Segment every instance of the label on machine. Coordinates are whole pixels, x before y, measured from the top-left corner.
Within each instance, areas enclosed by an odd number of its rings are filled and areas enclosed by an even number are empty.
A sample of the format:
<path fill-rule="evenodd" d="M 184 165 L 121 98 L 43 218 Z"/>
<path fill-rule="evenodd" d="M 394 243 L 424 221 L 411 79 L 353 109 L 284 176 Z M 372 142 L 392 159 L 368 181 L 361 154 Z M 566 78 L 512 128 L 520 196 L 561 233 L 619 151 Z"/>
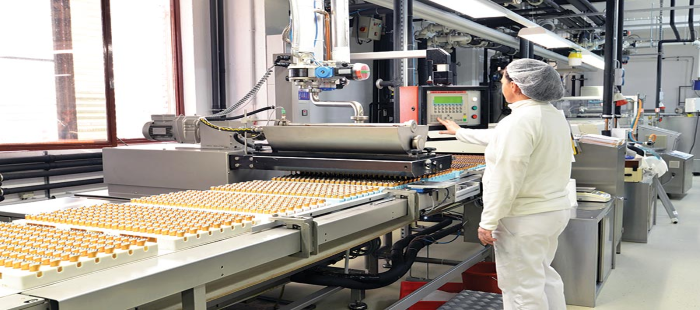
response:
<path fill-rule="evenodd" d="M 481 122 L 481 91 L 470 91 L 458 90 L 450 91 L 442 90 L 438 91 L 428 90 L 426 94 L 427 104 L 427 117 L 428 125 L 439 125 L 438 118 L 455 121 L 458 125 L 479 125 Z"/>

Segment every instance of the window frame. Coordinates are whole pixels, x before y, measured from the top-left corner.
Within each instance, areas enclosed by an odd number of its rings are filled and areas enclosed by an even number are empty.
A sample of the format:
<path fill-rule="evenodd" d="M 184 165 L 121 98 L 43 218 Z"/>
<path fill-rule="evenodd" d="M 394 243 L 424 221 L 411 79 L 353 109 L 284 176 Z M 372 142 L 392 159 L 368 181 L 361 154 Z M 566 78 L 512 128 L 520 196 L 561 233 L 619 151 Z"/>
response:
<path fill-rule="evenodd" d="M 110 0 L 101 0 L 102 33 L 103 39 L 104 74 L 105 97 L 107 128 L 107 141 L 62 141 L 38 143 L 16 143 L 0 144 L 0 151 L 26 151 L 49 150 L 90 149 L 99 149 L 107 147 L 115 147 L 120 144 L 154 143 L 144 138 L 132 139 L 117 139 L 116 108 L 114 86 L 114 77 L 112 47 L 111 14 Z M 174 82 L 176 115 L 184 114 L 183 70 L 180 9 L 179 0 L 170 0 L 170 11 L 171 43 L 173 51 L 173 76 Z"/>

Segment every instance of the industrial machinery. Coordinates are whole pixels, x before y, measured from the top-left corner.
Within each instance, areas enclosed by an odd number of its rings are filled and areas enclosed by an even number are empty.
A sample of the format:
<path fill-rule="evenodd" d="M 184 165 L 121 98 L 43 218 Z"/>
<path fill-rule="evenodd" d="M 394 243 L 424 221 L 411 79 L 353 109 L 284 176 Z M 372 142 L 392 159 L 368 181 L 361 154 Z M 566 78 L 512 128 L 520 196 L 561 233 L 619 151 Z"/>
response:
<path fill-rule="evenodd" d="M 181 301 L 168 296 L 181 291 L 183 308 L 201 306 L 206 300 L 234 292 L 230 296 L 213 299 L 211 303 L 232 303 L 290 280 L 325 285 L 326 278 L 314 274 L 313 270 L 297 275 L 303 266 L 323 264 L 330 258 L 343 259 L 343 250 L 359 247 L 377 237 L 436 212 L 462 205 L 480 194 L 479 175 L 470 171 L 482 168 L 483 160 L 457 158 L 452 166 L 452 156 L 434 158 L 436 163 L 407 171 L 435 172 L 410 178 L 390 168 L 377 171 L 369 156 L 360 162 L 329 168 L 293 155 L 292 165 L 308 173 L 295 173 L 267 180 L 222 184 L 207 190 L 192 190 L 140 197 L 123 203 L 108 202 L 84 199 L 67 208 L 58 201 L 34 214 L 30 211 L 20 220 L 0 226 L 3 248 L 0 285 L 0 302 L 13 302 L 26 295 L 61 309 L 89 309 L 98 304 L 110 308 L 159 308 Z M 379 287 L 397 280 L 409 267 L 420 247 L 412 242 L 410 251 L 388 271 L 380 274 L 381 282 L 346 278 L 346 287 L 359 289 Z M 374 146 L 354 153 L 364 155 L 378 148 L 408 157 L 413 146 L 386 141 L 386 147 Z M 288 169 L 288 158 L 275 158 L 281 163 L 276 166 L 254 154 L 240 162 L 252 162 L 253 170 L 260 164 L 266 169 Z M 449 227 L 451 219 L 423 232 L 436 239 L 461 229 L 461 222 Z M 298 152 L 299 148 L 271 138 L 269 143 L 283 152 Z M 305 147 L 321 153 L 332 148 L 319 143 L 309 143 Z M 472 265 L 489 254 L 486 247 L 476 253 Z M 34 240 L 18 247 L 11 239 Z M 353 150 L 342 146 L 349 142 L 343 138 L 338 149 L 344 152 Z M 410 130 L 410 126 L 392 127 L 392 131 Z M 409 187 L 418 181 L 420 190 Z"/>
<path fill-rule="evenodd" d="M 661 154 L 662 159 L 668 164 L 668 172 L 659 178 L 659 180 L 664 186 L 664 188 L 668 194 L 678 197 L 684 196 L 692 186 L 693 174 L 693 165 L 694 155 L 678 151 L 672 151 Z"/>
<path fill-rule="evenodd" d="M 365 79 L 370 75 L 367 65 L 349 62 L 347 39 L 347 1 L 332 1 L 333 49 L 314 50 L 312 33 L 318 19 L 328 18 L 326 11 L 313 8 L 319 1 L 292 1 L 292 55 L 275 57 L 276 66 L 288 67 L 289 80 L 316 105 L 353 107 L 352 124 L 306 124 L 289 122 L 281 109 L 275 120 L 262 120 L 251 117 L 275 107 L 268 107 L 230 117 L 231 108 L 209 117 L 156 115 L 142 128 L 145 138 L 166 143 L 147 146 L 116 147 L 103 150 L 106 192 L 88 194 L 99 198 L 72 198 L 68 206 L 56 200 L 40 209 L 0 210 L 4 216 L 22 219 L 0 226 L 0 260 L 0 304 L 22 304 L 29 295 L 39 308 L 48 303 L 55 309 L 134 308 L 169 308 L 181 302 L 184 309 L 233 304 L 290 281 L 329 286 L 318 294 L 346 287 L 357 291 L 381 287 L 396 281 L 408 271 L 421 248 L 463 229 L 463 224 L 448 218 L 394 244 L 390 255 L 391 269 L 379 273 L 377 256 L 367 260 L 369 274 L 359 275 L 318 270 L 375 244 L 375 239 L 410 224 L 464 205 L 479 196 L 483 156 L 465 158 L 437 153 L 426 145 L 430 128 L 414 121 L 392 124 L 367 124 L 361 104 L 353 101 L 333 102 L 319 100 L 320 92 L 343 88 L 348 81 Z M 469 92 L 462 96 L 463 108 L 478 112 L 483 97 Z M 465 269 L 487 256 L 491 248 L 480 248 L 458 268 Z M 21 247 L 13 240 L 30 240 Z M 258 90 L 254 89 L 243 99 L 248 100 Z"/>

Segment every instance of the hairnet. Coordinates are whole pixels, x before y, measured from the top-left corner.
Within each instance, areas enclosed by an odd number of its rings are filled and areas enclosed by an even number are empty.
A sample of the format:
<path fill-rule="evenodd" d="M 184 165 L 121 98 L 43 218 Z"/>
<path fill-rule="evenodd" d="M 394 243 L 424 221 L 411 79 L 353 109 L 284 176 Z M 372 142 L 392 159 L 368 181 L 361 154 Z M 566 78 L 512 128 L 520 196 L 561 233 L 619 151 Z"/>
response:
<path fill-rule="evenodd" d="M 510 78 L 521 90 L 524 95 L 534 100 L 546 102 L 561 99 L 564 94 L 564 90 L 559 73 L 550 65 L 541 61 L 533 59 L 520 59 L 512 62 L 505 68 Z"/>

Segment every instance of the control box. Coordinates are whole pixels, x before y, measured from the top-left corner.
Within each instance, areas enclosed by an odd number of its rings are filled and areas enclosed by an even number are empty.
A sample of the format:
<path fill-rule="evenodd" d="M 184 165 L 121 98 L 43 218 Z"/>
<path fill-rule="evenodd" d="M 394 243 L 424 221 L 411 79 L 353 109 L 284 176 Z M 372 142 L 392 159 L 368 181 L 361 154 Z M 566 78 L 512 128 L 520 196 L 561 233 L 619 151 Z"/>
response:
<path fill-rule="evenodd" d="M 444 128 L 437 120 L 437 118 L 454 121 L 459 125 L 465 128 L 488 128 L 488 88 L 479 86 L 422 86 L 420 92 L 419 97 L 419 106 L 420 124 L 425 125 L 429 125 L 431 131 Z"/>
<path fill-rule="evenodd" d="M 366 16 L 360 16 L 358 22 L 357 26 L 358 28 L 355 33 L 359 39 L 374 40 L 380 40 L 382 32 L 382 20 Z"/>
<path fill-rule="evenodd" d="M 685 103 L 685 112 L 688 113 L 695 113 L 700 112 L 700 98 L 686 98 Z"/>

